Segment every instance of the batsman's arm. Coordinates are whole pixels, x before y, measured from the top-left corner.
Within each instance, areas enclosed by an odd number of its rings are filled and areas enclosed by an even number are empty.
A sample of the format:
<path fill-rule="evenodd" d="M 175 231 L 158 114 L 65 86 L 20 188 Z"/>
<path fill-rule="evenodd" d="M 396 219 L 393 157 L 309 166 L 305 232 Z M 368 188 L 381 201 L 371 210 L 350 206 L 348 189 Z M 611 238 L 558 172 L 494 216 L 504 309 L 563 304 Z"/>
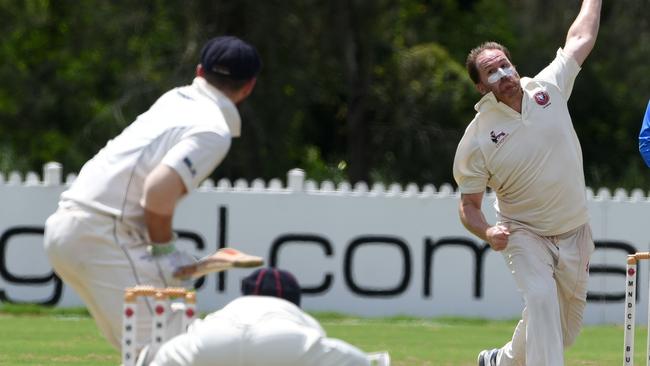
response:
<path fill-rule="evenodd" d="M 145 222 L 150 240 L 154 243 L 167 243 L 172 240 L 173 236 L 172 224 L 174 211 L 178 201 L 187 191 L 182 179 L 176 171 L 170 167 L 164 164 L 159 164 L 145 179 L 143 194 L 141 201 L 145 214 Z"/>
<path fill-rule="evenodd" d="M 568 31 L 564 49 L 565 53 L 575 59 L 581 66 L 593 48 L 595 44 L 599 28 L 602 0 L 583 0 L 579 14 L 574 21 Z"/>
<path fill-rule="evenodd" d="M 507 245 L 508 237 L 510 234 L 507 228 L 501 225 L 489 226 L 481 209 L 484 192 L 479 193 L 462 194 L 459 207 L 459 213 L 461 221 L 466 229 L 489 244 L 494 250 L 499 251 L 504 249 Z"/>

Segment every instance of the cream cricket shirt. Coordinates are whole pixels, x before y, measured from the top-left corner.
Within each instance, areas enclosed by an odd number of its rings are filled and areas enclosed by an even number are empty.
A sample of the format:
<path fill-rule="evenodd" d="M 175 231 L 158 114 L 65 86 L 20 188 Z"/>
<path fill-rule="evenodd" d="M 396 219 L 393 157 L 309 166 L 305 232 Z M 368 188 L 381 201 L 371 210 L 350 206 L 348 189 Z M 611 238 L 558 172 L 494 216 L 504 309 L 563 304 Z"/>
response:
<path fill-rule="evenodd" d="M 224 95 L 201 78 L 196 77 L 191 85 L 172 89 L 160 97 L 149 110 L 142 114 L 118 136 L 111 141 L 83 166 L 77 178 L 69 189 L 62 194 L 62 200 L 71 200 L 122 219 L 137 226 L 142 225 L 144 212 L 140 204 L 145 178 L 161 162 L 177 171 L 189 192 L 211 173 L 227 154 L 231 141 L 231 136 L 238 136 L 240 131 L 240 116 L 235 105 Z"/>
<path fill-rule="evenodd" d="M 567 102 L 580 67 L 575 60 L 567 56 L 560 48 L 553 62 L 533 78 L 521 78 L 521 85 L 523 89 L 522 114 L 518 113 L 496 99 L 492 93 L 485 95 L 475 106 L 478 113 L 468 127 L 458 146 L 454 163 L 454 176 L 461 192 L 467 194 L 484 192 L 486 186 L 495 191 L 497 197 L 496 208 L 501 220 L 517 222 L 544 236 L 559 235 L 588 222 L 581 148 L 568 111 Z"/>

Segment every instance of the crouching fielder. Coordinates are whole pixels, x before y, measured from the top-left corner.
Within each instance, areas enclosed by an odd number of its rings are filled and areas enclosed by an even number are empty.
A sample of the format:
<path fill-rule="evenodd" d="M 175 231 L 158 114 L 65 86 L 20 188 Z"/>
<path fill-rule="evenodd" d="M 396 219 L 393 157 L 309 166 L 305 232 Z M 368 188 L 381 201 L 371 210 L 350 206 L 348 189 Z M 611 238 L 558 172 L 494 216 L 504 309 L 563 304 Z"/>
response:
<path fill-rule="evenodd" d="M 168 341 L 162 346 L 149 366 L 228 366 L 251 365 L 282 366 L 362 366 L 371 365 L 367 355 L 357 348 L 343 341 L 327 337 L 325 331 L 315 319 L 300 309 L 300 290 L 294 277 L 286 271 L 268 268 L 256 271 L 242 282 L 242 293 L 246 295 L 232 301 L 223 308 L 192 324 L 187 332 Z"/>

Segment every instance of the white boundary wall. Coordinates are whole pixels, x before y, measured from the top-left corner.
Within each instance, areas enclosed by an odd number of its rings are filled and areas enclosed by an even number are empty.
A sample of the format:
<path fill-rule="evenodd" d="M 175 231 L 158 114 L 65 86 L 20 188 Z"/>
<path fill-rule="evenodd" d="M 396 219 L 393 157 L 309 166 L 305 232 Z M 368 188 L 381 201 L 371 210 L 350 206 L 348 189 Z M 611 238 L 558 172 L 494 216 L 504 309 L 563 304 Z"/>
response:
<path fill-rule="evenodd" d="M 464 229 L 457 216 L 458 194 L 452 187 L 381 185 L 316 183 L 305 179 L 301 170 L 293 170 L 288 174 L 286 187 L 279 179 L 272 180 L 204 182 L 200 189 L 183 200 L 174 219 L 174 227 L 180 234 L 179 246 L 197 255 L 204 255 L 226 245 L 264 257 L 269 264 L 292 271 L 307 290 L 303 303 L 306 310 L 332 311 L 365 316 L 409 315 L 416 316 L 461 316 L 495 318 L 519 318 L 522 302 L 502 257 Z M 61 166 L 55 162 L 45 166 L 42 181 L 37 173 L 0 175 L 0 302 L 34 302 L 66 307 L 83 305 L 77 295 L 55 278 L 42 249 L 42 231 L 45 220 L 56 208 L 59 195 L 74 178 L 72 174 L 61 184 Z M 624 311 L 625 257 L 629 252 L 648 250 L 649 236 L 650 201 L 640 189 L 632 192 L 587 189 L 592 226 L 597 247 L 591 263 L 590 291 L 586 317 L 588 323 L 622 323 Z M 201 312 L 216 309 L 239 295 L 239 281 L 252 270 L 233 270 L 225 274 L 212 275 L 198 282 L 198 305 Z M 647 317 L 649 263 L 642 262 L 639 268 L 639 290 L 638 323 L 644 323 Z M 493 195 L 487 194 L 484 203 L 488 220 L 494 222 Z"/>

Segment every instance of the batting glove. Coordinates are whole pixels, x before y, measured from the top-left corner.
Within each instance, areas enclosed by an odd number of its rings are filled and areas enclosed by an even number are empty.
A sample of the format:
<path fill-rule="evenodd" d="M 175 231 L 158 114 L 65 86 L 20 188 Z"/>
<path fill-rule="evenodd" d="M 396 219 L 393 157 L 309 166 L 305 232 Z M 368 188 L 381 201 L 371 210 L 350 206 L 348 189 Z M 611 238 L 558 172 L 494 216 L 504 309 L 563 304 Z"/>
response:
<path fill-rule="evenodd" d="M 163 243 L 150 244 L 147 249 L 149 253 L 149 257 L 154 261 L 158 270 L 160 276 L 164 282 L 164 285 L 168 287 L 181 287 L 188 288 L 192 286 L 191 277 L 179 278 L 173 276 L 178 268 L 195 263 L 198 259 L 184 251 L 178 250 L 175 245 L 177 237 L 175 233 L 171 241 Z"/>

